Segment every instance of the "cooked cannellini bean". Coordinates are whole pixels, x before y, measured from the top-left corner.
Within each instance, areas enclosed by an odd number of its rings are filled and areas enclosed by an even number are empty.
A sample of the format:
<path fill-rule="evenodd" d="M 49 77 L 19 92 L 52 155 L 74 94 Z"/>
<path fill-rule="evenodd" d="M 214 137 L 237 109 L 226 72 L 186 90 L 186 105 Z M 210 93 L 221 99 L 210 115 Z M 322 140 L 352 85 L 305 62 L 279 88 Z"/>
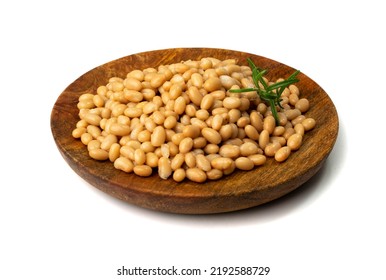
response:
<path fill-rule="evenodd" d="M 232 93 L 229 89 L 249 88 L 254 87 L 251 68 L 237 65 L 235 59 L 220 60 L 209 56 L 198 61 L 188 60 L 171 64 L 132 70 L 124 77 L 111 77 L 106 85 L 99 86 L 94 93 L 89 92 L 78 96 L 79 119 L 71 135 L 86 145 L 91 158 L 102 161 L 107 160 L 111 161 L 116 169 L 144 177 L 150 176 L 156 168 L 161 179 L 173 178 L 177 183 L 187 179 L 201 184 L 207 180 L 217 180 L 232 173 L 237 169 L 246 171 L 265 164 L 268 157 L 280 162 L 286 161 L 292 153 L 301 148 L 306 133 L 316 127 L 316 120 L 305 115 L 310 111 L 310 101 L 301 95 L 301 90 L 295 85 L 290 85 L 282 91 L 281 107 L 277 107 L 278 123 L 276 123 L 269 106 L 260 99 L 256 92 Z M 267 84 L 271 82 L 264 77 Z"/>

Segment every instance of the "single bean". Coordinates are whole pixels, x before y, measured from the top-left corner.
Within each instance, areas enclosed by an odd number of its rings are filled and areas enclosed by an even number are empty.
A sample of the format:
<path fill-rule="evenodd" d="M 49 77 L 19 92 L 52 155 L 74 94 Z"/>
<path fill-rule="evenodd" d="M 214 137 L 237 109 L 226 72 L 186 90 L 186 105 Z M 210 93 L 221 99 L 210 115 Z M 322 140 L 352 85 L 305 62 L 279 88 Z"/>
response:
<path fill-rule="evenodd" d="M 268 143 L 266 146 L 264 150 L 265 155 L 269 157 L 273 157 L 275 154 L 282 146 L 278 141 L 274 141 L 276 142 Z"/>
<path fill-rule="evenodd" d="M 171 129 L 175 127 L 177 123 L 177 119 L 173 116 L 169 116 L 165 119 L 164 123 L 164 127 L 167 129 Z"/>
<path fill-rule="evenodd" d="M 221 127 L 219 132 L 221 136 L 223 142 L 224 141 L 225 141 L 231 138 L 232 134 L 232 126 L 230 124 L 226 124 Z"/>
<path fill-rule="evenodd" d="M 238 109 L 240 107 L 241 103 L 241 102 L 240 98 L 231 96 L 232 97 L 228 97 L 224 98 L 223 102 L 223 106 L 228 109 Z"/>
<path fill-rule="evenodd" d="M 151 102 L 147 102 L 143 107 L 142 109 L 143 113 L 143 114 L 148 115 L 152 114 L 152 113 L 157 111 L 158 109 L 158 107 L 155 103 Z"/>
<path fill-rule="evenodd" d="M 216 169 L 223 170 L 227 169 L 227 168 L 231 167 L 233 160 L 230 158 L 220 157 L 216 157 L 218 158 L 214 158 L 211 162 L 211 166 Z"/>
<path fill-rule="evenodd" d="M 287 140 L 288 140 L 290 136 L 296 133 L 294 129 L 295 128 L 291 128 L 291 126 L 289 129 L 288 127 L 282 136 Z"/>
<path fill-rule="evenodd" d="M 200 68 L 204 70 L 209 69 L 213 67 L 212 61 L 208 58 L 202 58 L 200 61 Z"/>
<path fill-rule="evenodd" d="M 131 139 L 125 144 L 128 146 L 133 148 L 134 149 L 139 149 L 141 147 L 141 143 L 140 142 L 136 140 Z"/>
<path fill-rule="evenodd" d="M 162 125 L 163 124 L 165 120 L 165 116 L 163 112 L 159 111 L 155 111 L 151 116 L 152 119 L 154 123 L 158 125 Z M 146 124 L 146 121 L 145 122 Z"/>
<path fill-rule="evenodd" d="M 254 126 L 257 131 L 260 132 L 263 130 L 263 121 L 261 117 L 257 111 L 252 111 L 250 115 L 250 122 L 252 126 Z"/>
<path fill-rule="evenodd" d="M 151 132 L 147 130 L 144 130 L 140 131 L 137 135 L 137 140 L 142 143 L 145 142 L 147 142 L 151 140 Z"/>
<path fill-rule="evenodd" d="M 158 162 L 158 175 L 159 175 L 161 179 L 166 179 L 171 176 L 172 172 L 172 169 L 170 165 L 170 161 L 168 158 L 162 157 L 161 157 Z"/>
<path fill-rule="evenodd" d="M 218 131 L 220 130 L 223 124 L 224 120 L 222 116 L 223 115 L 218 114 L 213 117 L 212 124 L 212 128 Z"/>
<path fill-rule="evenodd" d="M 114 80 L 108 83 L 107 87 L 114 92 L 121 92 L 124 88 L 125 87 L 121 79 L 116 79 L 118 80 Z"/>
<path fill-rule="evenodd" d="M 236 145 L 226 144 L 224 145 L 222 145 L 219 150 L 219 153 L 222 157 L 235 159 L 235 158 L 239 157 L 240 153 L 240 147 Z"/>
<path fill-rule="evenodd" d="M 146 165 L 152 168 L 158 167 L 158 165 L 159 157 L 153 152 L 150 152 L 146 153 Z"/>
<path fill-rule="evenodd" d="M 239 110 L 243 111 L 247 111 L 249 108 L 251 103 L 249 99 L 249 98 L 242 97 L 240 98 L 241 104 L 239 108 Z"/>
<path fill-rule="evenodd" d="M 129 78 L 133 78 L 139 81 L 143 81 L 144 77 L 144 73 L 140 70 L 133 70 L 129 72 L 126 77 Z"/>
<path fill-rule="evenodd" d="M 205 182 L 207 178 L 207 176 L 205 172 L 196 167 L 194 168 L 188 168 L 186 171 L 186 177 L 190 180 L 194 182 L 201 183 Z"/>
<path fill-rule="evenodd" d="M 89 154 L 91 158 L 102 161 L 107 160 L 109 157 L 109 153 L 106 151 L 105 150 L 96 148 L 89 151 Z"/>
<path fill-rule="evenodd" d="M 232 86 L 236 85 L 240 86 L 241 84 L 241 83 L 237 81 L 237 80 L 230 76 L 224 74 L 219 76 L 221 83 L 222 86 L 227 90 L 231 88 Z"/>
<path fill-rule="evenodd" d="M 179 153 L 179 147 L 176 145 L 170 140 L 171 141 L 168 141 L 167 145 L 169 149 L 169 153 L 170 157 L 174 157 L 175 155 Z"/>
<path fill-rule="evenodd" d="M 93 141 L 93 136 L 89 133 L 85 132 L 87 133 L 83 133 L 80 138 L 82 143 L 85 145 L 87 145 L 92 139 Z"/>
<path fill-rule="evenodd" d="M 150 141 L 146 141 L 142 143 L 141 144 L 140 149 L 142 149 L 145 153 L 145 154 L 150 152 L 154 152 L 155 148 L 151 143 Z"/>
<path fill-rule="evenodd" d="M 243 128 L 249 124 L 250 124 L 250 121 L 249 116 L 243 116 L 239 118 L 236 123 L 239 128 Z"/>
<path fill-rule="evenodd" d="M 194 153 L 190 152 L 189 152 L 185 154 L 185 163 L 189 169 L 190 168 L 196 167 L 196 157 Z"/>
<path fill-rule="evenodd" d="M 130 118 L 137 118 L 141 116 L 143 112 L 143 109 L 142 108 L 134 107 L 130 107 L 126 109 L 125 108 L 124 115 L 125 115 Z"/>
<path fill-rule="evenodd" d="M 81 127 L 85 128 L 89 125 L 86 121 L 82 119 L 83 120 L 79 120 L 76 124 L 76 128 L 83 128 Z"/>
<path fill-rule="evenodd" d="M 134 161 L 136 165 L 142 165 L 144 164 L 146 160 L 146 156 L 143 150 L 141 149 L 136 149 L 134 152 Z"/>
<path fill-rule="evenodd" d="M 132 147 L 125 145 L 126 146 L 121 146 L 120 151 L 120 155 L 129 159 L 133 161 L 135 160 L 134 155 L 135 149 Z"/>
<path fill-rule="evenodd" d="M 193 139 L 198 137 L 200 134 L 200 130 L 197 126 L 191 125 L 186 125 L 183 129 L 182 133 L 185 137 L 189 137 Z"/>
<path fill-rule="evenodd" d="M 165 143 L 166 138 L 166 134 L 165 130 L 163 126 L 157 126 L 154 130 L 152 134 L 151 135 L 151 144 L 155 147 L 159 147 L 164 143 Z"/>
<path fill-rule="evenodd" d="M 243 156 L 248 156 L 259 153 L 258 152 L 258 148 L 257 144 L 251 142 L 248 142 L 244 143 L 239 147 L 240 151 L 240 155 Z"/>
<path fill-rule="evenodd" d="M 275 121 L 274 117 L 271 115 L 269 116 L 268 116 L 264 119 L 263 124 L 263 130 L 266 130 L 270 136 L 273 132 L 276 124 Z"/>
<path fill-rule="evenodd" d="M 174 158 L 173 158 L 171 162 L 171 166 L 172 170 L 176 170 L 180 168 L 181 168 L 181 167 L 185 161 L 185 155 L 181 153 L 177 153 L 179 154 L 176 154 Z"/>
<path fill-rule="evenodd" d="M 223 170 L 222 171 L 224 175 L 228 175 L 232 173 L 236 170 L 236 166 L 235 161 L 232 160 L 231 165 L 227 168 Z"/>
<path fill-rule="evenodd" d="M 298 87 L 295 85 L 291 85 L 290 84 L 289 89 L 292 95 L 293 94 L 299 95 L 300 93 Z"/>
<path fill-rule="evenodd" d="M 254 154 L 256 155 L 251 155 L 247 157 L 253 162 L 255 166 L 259 166 L 265 164 L 266 160 L 266 156 L 259 154 Z"/>
<path fill-rule="evenodd" d="M 94 94 L 90 93 L 87 93 L 80 95 L 78 99 L 78 101 L 92 100 L 94 96 Z"/>
<path fill-rule="evenodd" d="M 237 138 L 234 138 L 230 139 L 224 142 L 224 144 L 229 144 L 233 145 L 240 146 L 244 143 L 242 139 Z"/>
<path fill-rule="evenodd" d="M 253 140 L 258 140 L 259 138 L 259 134 L 256 128 L 252 125 L 248 125 L 250 124 L 246 125 L 244 129 L 246 134 L 248 137 L 249 138 Z"/>
<path fill-rule="evenodd" d="M 185 169 L 181 168 L 179 168 L 173 172 L 173 178 L 176 182 L 180 182 L 184 180 L 186 176 L 186 174 Z"/>
<path fill-rule="evenodd" d="M 123 104 L 118 104 L 114 106 L 111 111 L 111 115 L 114 117 L 117 117 L 124 114 L 124 112 L 127 108 L 127 105 Z"/>
<path fill-rule="evenodd" d="M 211 170 L 211 164 L 209 160 L 202 154 L 198 154 L 197 156 L 196 154 L 196 166 L 202 170 L 207 172 L 207 171 Z"/>
<path fill-rule="evenodd" d="M 187 138 L 183 138 L 179 144 L 179 149 L 181 153 L 186 153 L 190 151 L 193 147 L 193 139 L 189 137 L 185 137 Z"/>
<path fill-rule="evenodd" d="M 305 131 L 307 131 L 311 130 L 315 127 L 316 123 L 315 119 L 311 118 L 307 118 L 302 121 L 302 125 L 304 126 Z"/>
<path fill-rule="evenodd" d="M 121 146 L 117 143 L 113 143 L 110 148 L 109 151 L 109 159 L 111 162 L 115 162 L 115 160 L 119 158 L 120 154 L 120 150 Z"/>
<path fill-rule="evenodd" d="M 221 81 L 218 77 L 210 77 L 204 82 L 203 87 L 207 92 L 213 92 L 213 91 L 221 89 L 222 86 Z"/>
<path fill-rule="evenodd" d="M 222 140 L 221 135 L 215 130 L 211 128 L 206 128 L 208 127 L 201 129 L 201 134 L 205 137 L 207 141 L 213 144 L 219 144 Z"/>
<path fill-rule="evenodd" d="M 117 121 L 118 123 L 130 126 L 131 122 L 130 118 L 124 115 L 120 115 L 117 117 Z"/>
<path fill-rule="evenodd" d="M 86 128 L 84 127 L 79 127 L 75 129 L 72 132 L 72 136 L 75 138 L 80 138 L 82 135 L 83 134 L 86 132 Z"/>
<path fill-rule="evenodd" d="M 151 80 L 150 83 L 153 88 L 157 88 L 161 86 L 166 80 L 166 78 L 165 74 L 161 73 L 158 73 L 154 75 Z"/>
<path fill-rule="evenodd" d="M 205 147 L 207 143 L 206 139 L 203 137 L 198 137 L 193 139 L 193 148 L 196 149 L 200 149 Z"/>
<path fill-rule="evenodd" d="M 306 116 L 305 115 L 301 115 L 291 121 L 291 124 L 294 126 L 298 125 L 296 124 L 301 124 L 301 123 L 305 118 L 306 120 Z"/>
<path fill-rule="evenodd" d="M 196 118 L 198 118 L 200 120 L 204 121 L 208 119 L 210 115 L 208 111 L 208 110 L 205 109 L 201 109 L 196 111 L 196 116 L 195 114 Z"/>
<path fill-rule="evenodd" d="M 247 157 L 240 157 L 235 160 L 236 167 L 241 170 L 246 170 L 244 171 L 252 170 L 254 168 L 254 164 L 252 160 Z"/>
<path fill-rule="evenodd" d="M 206 157 L 211 163 L 212 161 L 212 160 L 216 158 L 221 157 L 219 154 L 207 154 Z"/>
<path fill-rule="evenodd" d="M 294 127 L 295 133 L 299 134 L 300 135 L 304 136 L 305 131 L 304 126 L 300 123 L 296 124 Z"/>
<path fill-rule="evenodd" d="M 214 99 L 213 95 L 208 94 L 204 96 L 201 101 L 200 108 L 206 110 L 208 110 L 213 106 L 214 102 L 215 99 Z"/>
<path fill-rule="evenodd" d="M 146 165 L 136 165 L 133 169 L 135 174 L 142 177 L 147 177 L 151 175 L 152 173 L 152 168 L 150 166 Z"/>
<path fill-rule="evenodd" d="M 94 95 L 93 97 L 93 101 L 96 107 L 100 107 L 101 108 L 103 107 L 105 103 L 103 98 L 99 95 Z"/>
<path fill-rule="evenodd" d="M 139 91 L 142 89 L 142 85 L 141 81 L 138 80 L 132 77 L 127 77 L 123 82 L 123 84 L 127 89 Z"/>
<path fill-rule="evenodd" d="M 225 98 L 226 94 L 227 93 L 223 90 L 216 90 L 218 91 L 214 91 L 209 94 L 213 96 L 215 100 L 223 100 Z M 213 112 L 211 113 L 214 115 L 217 113 Z M 225 108 L 220 109 L 223 110 L 227 108 Z"/>
<path fill-rule="evenodd" d="M 177 63 L 175 64 L 174 65 L 174 70 L 178 73 L 182 74 L 190 69 L 191 68 L 187 65 L 183 63 Z"/>
<path fill-rule="evenodd" d="M 130 134 L 131 130 L 130 126 L 117 123 L 113 123 L 109 126 L 109 130 L 108 132 L 117 136 L 124 136 Z"/>
<path fill-rule="evenodd" d="M 92 125 L 99 126 L 100 122 L 102 118 L 98 115 L 91 113 L 87 113 L 86 115 L 85 113 L 84 120 L 85 120 L 90 124 Z"/>
<path fill-rule="evenodd" d="M 291 93 L 288 98 L 289 98 L 289 103 L 294 106 L 295 106 L 295 105 L 298 101 L 299 100 L 299 96 L 297 94 Z"/>
<path fill-rule="evenodd" d="M 207 155 L 208 154 L 214 154 L 219 152 L 219 146 L 215 144 L 210 143 L 208 144 L 204 147 L 204 150 Z"/>
<path fill-rule="evenodd" d="M 197 87 L 193 86 L 192 86 L 188 88 L 188 95 L 192 103 L 193 103 L 197 106 L 200 106 L 203 97 L 199 91 Z"/>
<path fill-rule="evenodd" d="M 101 148 L 107 151 L 108 151 L 115 142 L 116 144 L 118 140 L 116 136 L 112 134 L 108 134 L 110 135 L 107 135 L 101 143 Z"/>
<path fill-rule="evenodd" d="M 259 145 L 261 149 L 265 149 L 265 148 L 269 142 L 269 133 L 268 131 L 264 129 L 260 134 L 259 137 Z"/>
<path fill-rule="evenodd" d="M 302 98 L 297 101 L 299 102 L 296 102 L 295 107 L 296 109 L 300 110 L 300 112 L 304 113 L 308 111 L 309 109 L 310 104 L 309 103 L 308 99 L 304 98 Z"/>
<path fill-rule="evenodd" d="M 194 73 L 191 75 L 191 79 L 192 85 L 198 88 L 201 88 L 203 85 L 203 78 L 201 74 L 197 73 Z"/>
<path fill-rule="evenodd" d="M 86 129 L 87 131 L 87 133 L 91 134 L 94 139 L 98 138 L 101 134 L 102 131 L 101 131 L 100 127 L 93 125 L 88 125 Z"/>
<path fill-rule="evenodd" d="M 172 137 L 172 139 L 171 139 L 174 144 L 176 145 L 180 145 L 181 142 L 185 137 L 182 132 L 180 133 L 175 133 Z"/>
<path fill-rule="evenodd" d="M 265 115 L 267 111 L 267 109 L 268 109 L 266 104 L 262 103 L 259 103 L 257 107 L 257 113 L 258 111 L 261 115 Z"/>
<path fill-rule="evenodd" d="M 212 180 L 217 180 L 223 177 L 223 172 L 220 170 L 216 169 L 212 169 L 206 172 L 207 178 L 207 179 Z"/>
<path fill-rule="evenodd" d="M 131 160 L 125 157 L 118 157 L 114 162 L 114 167 L 117 169 L 121 170 L 125 172 L 130 173 L 133 171 L 134 167 L 134 165 Z"/>
<path fill-rule="evenodd" d="M 89 151 L 95 149 L 100 149 L 101 143 L 99 140 L 94 139 L 90 141 L 89 141 L 87 145 L 88 152 Z"/>
<path fill-rule="evenodd" d="M 281 148 L 275 153 L 275 160 L 279 162 L 283 162 L 283 161 L 287 160 L 290 155 L 291 151 L 291 148 L 287 146 L 285 146 Z"/>
<path fill-rule="evenodd" d="M 291 110 L 287 110 L 284 112 L 288 120 L 292 121 L 294 119 L 301 115 L 301 111 L 298 109 L 289 109 Z"/>
<path fill-rule="evenodd" d="M 154 100 L 152 101 L 155 102 L 155 100 L 158 100 L 153 98 L 157 97 L 156 96 L 155 90 L 150 88 L 144 88 L 139 92 L 142 93 L 143 99 L 147 100 L 148 101 Z M 161 104 L 157 104 L 160 106 L 161 106 Z"/>
<path fill-rule="evenodd" d="M 274 136 L 279 136 L 283 135 L 285 131 L 285 127 L 283 126 L 279 126 L 275 127 L 275 128 L 272 134 Z"/>
<path fill-rule="evenodd" d="M 302 135 L 295 133 L 288 138 L 287 142 L 287 146 L 291 148 L 290 149 L 294 151 L 299 149 L 302 143 L 302 139 L 303 139 Z"/>
<path fill-rule="evenodd" d="M 174 112 L 175 112 L 179 115 L 183 114 L 186 108 L 186 99 L 185 101 L 184 97 L 180 96 L 175 100 L 174 105 Z"/>

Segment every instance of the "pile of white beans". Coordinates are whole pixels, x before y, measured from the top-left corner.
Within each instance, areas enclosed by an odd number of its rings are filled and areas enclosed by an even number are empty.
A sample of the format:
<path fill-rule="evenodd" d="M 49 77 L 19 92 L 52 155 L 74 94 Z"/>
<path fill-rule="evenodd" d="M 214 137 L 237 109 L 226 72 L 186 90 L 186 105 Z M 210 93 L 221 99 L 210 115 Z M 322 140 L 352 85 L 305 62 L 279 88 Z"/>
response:
<path fill-rule="evenodd" d="M 309 100 L 300 97 L 299 89 L 294 85 L 289 86 L 282 94 L 281 104 L 284 109 L 278 108 L 279 124 L 276 123 L 269 107 L 261 101 L 256 92 L 238 93 L 230 93 L 228 89 L 234 89 L 255 87 L 252 80 L 250 67 L 237 65 L 235 59 L 220 60 L 208 56 L 198 61 L 191 60 L 157 67 L 131 71 L 125 78 L 115 77 L 110 78 L 108 84 L 99 87 L 96 93 L 84 93 L 79 98 L 78 106 L 80 119 L 72 133 L 73 137 L 78 138 L 86 145 L 91 158 L 102 161 L 110 160 L 117 169 L 144 177 L 149 176 L 157 169 L 161 179 L 172 178 L 179 183 L 186 178 L 192 181 L 200 183 L 210 180 L 216 180 L 237 170 L 250 170 L 265 163 L 268 157 L 280 162 L 287 160 L 291 153 L 299 149 L 303 141 L 304 133 L 315 127 L 315 120 L 304 115 L 309 109 Z"/>

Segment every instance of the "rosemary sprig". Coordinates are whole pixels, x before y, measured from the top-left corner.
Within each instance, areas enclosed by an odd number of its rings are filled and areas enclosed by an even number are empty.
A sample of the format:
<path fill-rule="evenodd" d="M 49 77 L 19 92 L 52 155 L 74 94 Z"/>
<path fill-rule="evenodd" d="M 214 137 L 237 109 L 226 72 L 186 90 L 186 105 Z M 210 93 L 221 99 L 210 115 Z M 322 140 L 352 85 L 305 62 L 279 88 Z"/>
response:
<path fill-rule="evenodd" d="M 283 92 L 286 87 L 299 81 L 296 77 L 301 71 L 297 70 L 291 75 L 286 79 L 279 82 L 274 83 L 269 86 L 263 77 L 267 72 L 267 70 L 262 69 L 256 66 L 253 61 L 249 58 L 247 58 L 248 63 L 252 71 L 252 79 L 255 85 L 255 88 L 251 88 L 233 89 L 229 90 L 230 92 L 237 93 L 256 91 L 262 100 L 266 102 L 271 108 L 272 114 L 275 119 L 277 126 L 279 123 L 279 119 L 277 111 L 276 106 L 282 107 L 280 103 L 282 99 L 281 100 L 281 96 Z"/>

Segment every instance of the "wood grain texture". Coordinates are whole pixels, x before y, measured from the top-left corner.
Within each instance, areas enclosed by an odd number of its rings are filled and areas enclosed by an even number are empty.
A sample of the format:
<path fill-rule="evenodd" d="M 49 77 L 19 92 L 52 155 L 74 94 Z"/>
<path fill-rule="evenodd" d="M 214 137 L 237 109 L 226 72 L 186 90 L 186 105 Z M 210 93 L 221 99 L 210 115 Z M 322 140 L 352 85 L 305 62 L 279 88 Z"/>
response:
<path fill-rule="evenodd" d="M 133 174 L 127 174 L 114 168 L 112 162 L 98 162 L 89 157 L 86 146 L 72 137 L 71 133 L 79 119 L 77 106 L 78 98 L 81 94 L 89 92 L 94 93 L 99 85 L 105 85 L 110 77 L 115 76 L 124 77 L 131 70 L 157 66 L 161 64 L 168 64 L 190 59 L 195 60 L 210 56 L 220 59 L 234 58 L 238 59 L 238 63 L 246 65 L 246 57 L 252 58 L 256 65 L 269 70 L 268 78 L 286 77 L 295 70 L 291 67 L 267 58 L 248 53 L 222 49 L 200 48 L 181 48 L 146 52 L 132 55 L 118 59 L 97 67 L 86 73 L 70 84 L 58 98 L 52 110 L 51 119 L 51 128 L 54 139 L 61 154 L 74 171 L 85 180 L 102 191 L 117 198 L 139 206 L 165 212 L 188 214 L 204 214 L 234 211 L 257 206 L 278 198 L 294 190 L 312 177 L 321 167 L 330 153 L 335 143 L 338 132 L 338 116 L 334 104 L 324 90 L 311 79 L 302 73 L 298 76 L 300 81 L 297 85 L 300 89 L 302 95 L 309 99 L 311 106 L 306 115 L 314 118 L 317 122 L 317 126 L 305 135 L 303 144 L 300 150 L 292 153 L 289 159 L 283 163 L 278 163 L 273 160 L 267 160 L 266 164 L 251 171 L 238 171 L 217 181 L 208 181 L 202 185 L 186 180 L 178 184 L 171 179 L 165 180 L 160 179 L 156 171 L 152 176 L 147 178 L 141 178 Z"/>

